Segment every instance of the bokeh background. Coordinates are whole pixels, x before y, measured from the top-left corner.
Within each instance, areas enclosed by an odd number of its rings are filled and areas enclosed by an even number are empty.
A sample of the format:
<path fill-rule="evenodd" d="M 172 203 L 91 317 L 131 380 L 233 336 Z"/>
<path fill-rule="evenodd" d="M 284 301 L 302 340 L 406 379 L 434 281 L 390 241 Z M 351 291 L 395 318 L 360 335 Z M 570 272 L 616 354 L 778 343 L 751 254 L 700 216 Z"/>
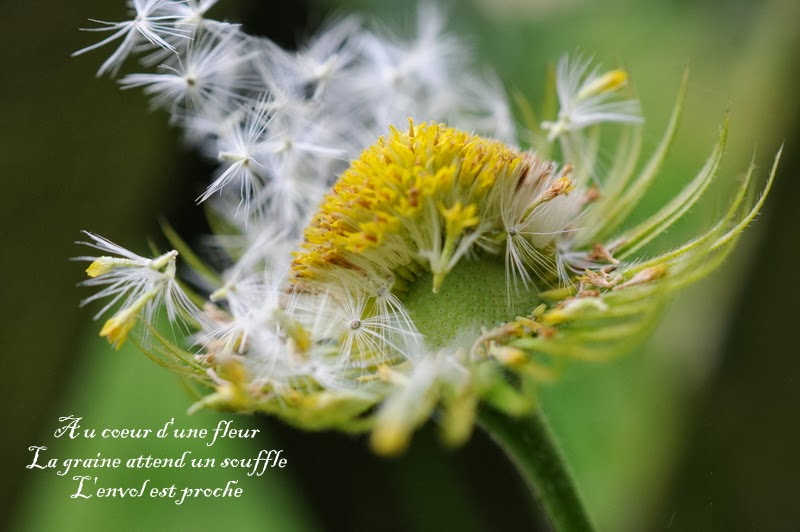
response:
<path fill-rule="evenodd" d="M 405 457 L 388 461 L 370 456 L 362 439 L 336 434 L 303 434 L 270 420 L 203 412 L 187 418 L 184 411 L 191 401 L 177 379 L 128 346 L 114 352 L 99 337 L 89 309 L 79 309 L 83 265 L 67 259 L 83 252 L 74 243 L 84 228 L 143 252 L 148 237 L 159 239 L 158 217 L 165 217 L 190 240 L 203 233 L 202 212 L 192 202 L 209 178 L 211 168 L 185 147 L 163 113 L 150 113 L 144 96 L 93 76 L 106 51 L 70 59 L 69 53 L 95 41 L 77 30 L 90 18 L 124 20 L 123 1 L 6 0 L 0 3 L 0 49 L 5 51 L 0 86 L 0 240 L 2 247 L 0 286 L 0 361 L 2 365 L 0 530 L 202 530 L 225 527 L 243 530 L 529 530 L 543 527 L 540 511 L 527 500 L 523 485 L 503 456 L 481 433 L 457 452 L 442 449 L 431 426 L 422 431 Z M 589 52 L 608 65 L 623 65 L 632 73 L 648 124 L 645 147 L 654 147 L 665 124 L 685 63 L 692 69 L 687 111 L 669 166 L 641 212 L 674 193 L 704 161 L 727 108 L 733 111 L 730 142 L 719 185 L 659 245 L 670 246 L 708 225 L 754 153 L 763 179 L 780 144 L 786 145 L 776 185 L 764 211 L 721 272 L 684 292 L 669 308 L 663 324 L 646 346 L 609 364 L 573 364 L 555 384 L 542 387 L 541 397 L 592 513 L 603 530 L 793 530 L 800 528 L 796 500 L 800 492 L 800 366 L 796 336 L 800 290 L 795 270 L 800 261 L 798 76 L 800 72 L 800 5 L 794 0 L 665 0 L 657 3 L 628 0 L 451 0 L 448 4 L 451 26 L 506 83 L 535 103 L 543 92 L 545 70 L 565 52 Z M 106 484 L 138 485 L 143 480 L 212 486 L 240 478 L 246 494 L 239 500 L 195 500 L 181 506 L 147 499 L 73 501 L 73 481 L 47 472 L 26 470 L 32 445 L 47 445 L 54 456 L 169 455 L 180 449 L 200 450 L 191 443 L 53 440 L 59 415 L 81 415 L 87 425 L 129 428 L 159 426 L 172 417 L 182 426 L 214 426 L 220 418 L 262 430 L 256 441 L 228 441 L 219 455 L 249 457 L 263 449 L 283 449 L 290 465 L 255 479 L 220 471 L 98 472 Z M 371 0 L 268 2 L 256 0 L 225 0 L 213 12 L 292 47 L 333 12 L 360 9 L 401 33 L 413 19 L 413 3 Z"/>

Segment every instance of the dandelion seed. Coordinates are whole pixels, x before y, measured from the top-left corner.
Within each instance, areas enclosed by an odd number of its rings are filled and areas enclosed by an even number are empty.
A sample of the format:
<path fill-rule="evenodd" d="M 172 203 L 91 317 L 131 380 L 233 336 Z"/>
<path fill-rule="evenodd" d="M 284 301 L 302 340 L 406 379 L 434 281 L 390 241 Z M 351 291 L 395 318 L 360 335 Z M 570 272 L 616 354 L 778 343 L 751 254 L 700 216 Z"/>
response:
<path fill-rule="evenodd" d="M 572 60 L 565 56 L 558 64 L 556 76 L 556 86 L 560 108 L 557 122 L 543 122 L 542 127 L 550 132 L 548 138 L 552 141 L 566 133 L 580 130 L 594 124 L 606 122 L 636 123 L 641 121 L 638 102 L 634 100 L 613 101 L 614 94 L 627 83 L 628 77 L 627 72 L 620 70 L 614 70 L 600 74 L 598 67 L 592 67 L 592 60 L 584 59 Z"/>
<path fill-rule="evenodd" d="M 297 53 L 290 56 L 275 49 L 274 58 L 282 63 L 283 70 L 293 73 L 292 77 L 295 81 L 297 90 L 304 91 L 314 100 L 318 100 L 334 78 L 348 75 L 348 71 L 352 64 L 359 56 L 359 43 L 352 36 L 357 36 L 362 22 L 356 17 L 350 16 L 328 24 L 301 49 Z"/>
<path fill-rule="evenodd" d="M 265 110 L 264 103 L 267 97 L 263 97 L 255 104 L 253 112 L 246 112 L 244 121 L 234 125 L 228 133 L 217 140 L 220 149 L 218 157 L 219 161 L 228 165 L 196 201 L 203 202 L 222 189 L 230 182 L 238 182 L 241 199 L 246 203 L 257 188 L 269 178 L 264 165 L 260 160 L 263 155 L 263 150 L 268 140 L 266 131 L 273 116 Z"/>
<path fill-rule="evenodd" d="M 243 100 L 242 94 L 249 90 L 257 90 L 259 86 L 241 72 L 243 64 L 252 59 L 253 55 L 245 49 L 243 41 L 236 31 L 230 31 L 220 34 L 206 33 L 189 43 L 182 57 L 174 56 L 174 65 L 166 64 L 161 66 L 162 72 L 157 74 L 129 74 L 120 81 L 123 89 L 144 87 L 146 94 L 154 95 L 153 104 L 158 107 L 165 107 L 177 116 L 185 108 L 192 110 L 201 110 L 207 107 L 213 107 L 217 109 L 229 109 Z"/>
<path fill-rule="evenodd" d="M 97 73 L 98 77 L 108 72 L 113 76 L 117 74 L 121 65 L 143 39 L 155 46 L 174 52 L 176 48 L 168 41 L 168 37 L 189 38 L 191 31 L 174 25 L 179 19 L 177 15 L 162 14 L 162 10 L 171 3 L 167 0 L 130 0 L 131 13 L 135 18 L 124 22 L 115 22 L 94 21 L 105 27 L 84 29 L 85 31 L 106 32 L 114 32 L 112 35 L 95 44 L 74 52 L 72 56 L 78 56 L 122 38 L 122 43 L 101 66 Z"/>
<path fill-rule="evenodd" d="M 140 315 L 146 322 L 153 325 L 157 309 L 163 306 L 170 322 L 193 320 L 195 324 L 203 322 L 203 318 L 199 310 L 194 306 L 178 284 L 175 277 L 175 260 L 178 253 L 174 250 L 152 259 L 141 257 L 93 233 L 83 232 L 93 241 L 80 243 L 120 256 L 80 257 L 76 260 L 92 261 L 86 272 L 91 277 L 81 284 L 88 286 L 105 286 L 102 290 L 83 300 L 82 306 L 99 299 L 112 298 L 95 316 L 96 320 L 122 300 L 121 308 L 105 323 L 100 336 L 105 336 L 117 346 L 121 346 Z"/>

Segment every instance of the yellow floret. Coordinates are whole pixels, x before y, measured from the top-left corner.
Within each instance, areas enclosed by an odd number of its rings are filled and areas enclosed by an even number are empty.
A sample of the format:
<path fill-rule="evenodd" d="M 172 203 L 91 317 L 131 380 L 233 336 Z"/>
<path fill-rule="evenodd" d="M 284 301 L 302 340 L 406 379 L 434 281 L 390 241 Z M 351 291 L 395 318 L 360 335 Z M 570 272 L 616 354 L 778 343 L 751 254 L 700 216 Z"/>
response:
<path fill-rule="evenodd" d="M 414 125 L 412 121 L 407 132 L 391 128 L 389 134 L 363 152 L 340 177 L 305 233 L 303 250 L 295 255 L 293 270 L 295 280 L 323 280 L 332 270 L 343 267 L 356 271 L 367 265 L 370 270 L 388 273 L 413 263 L 424 265 L 431 260 L 420 253 L 421 249 L 436 248 L 436 241 L 446 239 L 452 244 L 481 224 L 481 213 L 492 211 L 484 206 L 492 196 L 488 193 L 497 182 L 517 181 L 530 165 L 530 156 L 512 149 L 497 141 L 486 139 L 436 123 Z"/>
<path fill-rule="evenodd" d="M 577 96 L 578 100 L 582 100 L 597 95 L 618 90 L 627 84 L 628 78 L 628 73 L 620 69 L 615 69 L 604 74 L 598 77 L 581 89 Z"/>
<path fill-rule="evenodd" d="M 137 319 L 137 315 L 135 311 L 129 309 L 120 312 L 106 321 L 99 334 L 101 337 L 105 337 L 109 342 L 114 344 L 118 350 L 126 339 L 131 330 L 135 324 Z"/>

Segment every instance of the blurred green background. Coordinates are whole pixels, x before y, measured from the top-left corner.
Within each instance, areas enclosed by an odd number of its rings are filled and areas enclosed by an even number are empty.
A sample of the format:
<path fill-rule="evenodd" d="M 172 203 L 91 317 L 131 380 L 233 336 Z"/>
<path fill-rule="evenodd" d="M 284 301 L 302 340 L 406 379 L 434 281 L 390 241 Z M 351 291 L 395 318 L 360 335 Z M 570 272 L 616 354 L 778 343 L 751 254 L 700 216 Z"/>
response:
<path fill-rule="evenodd" d="M 228 526 L 242 530 L 370 529 L 399 530 L 531 530 L 542 523 L 507 461 L 481 433 L 458 452 L 442 450 L 428 427 L 401 460 L 384 460 L 370 456 L 362 439 L 333 434 L 303 434 L 269 420 L 207 413 L 185 416 L 190 400 L 176 379 L 128 346 L 116 352 L 99 339 L 89 310 L 76 306 L 88 291 L 75 288 L 85 266 L 67 259 L 82 252 L 73 242 L 84 228 L 143 252 L 147 236 L 158 238 L 157 217 L 165 216 L 186 236 L 202 233 L 201 213 L 192 203 L 212 169 L 183 147 L 163 113 L 149 113 L 143 96 L 93 75 L 108 50 L 72 59 L 69 53 L 95 41 L 79 30 L 89 18 L 124 20 L 124 2 L 8 0 L 0 4 L 0 48 L 6 51 L 0 89 L 0 230 L 3 245 L 0 334 L 4 383 L 0 528 L 19 530 L 201 530 Z M 709 223 L 754 151 L 763 176 L 782 141 L 787 143 L 777 183 L 765 209 L 723 271 L 686 291 L 674 303 L 649 345 L 612 363 L 571 365 L 559 381 L 542 389 L 542 402 L 563 445 L 593 515 L 604 530 L 797 530 L 800 526 L 796 508 L 800 475 L 800 369 L 795 336 L 800 295 L 793 267 L 799 263 L 798 98 L 800 4 L 794 0 L 729 0 L 638 2 L 631 0 L 467 0 L 447 2 L 453 30 L 465 35 L 482 61 L 494 67 L 506 83 L 537 102 L 546 70 L 563 52 L 586 51 L 609 65 L 622 64 L 632 72 L 648 124 L 645 149 L 654 147 L 665 124 L 685 63 L 692 67 L 688 108 L 673 155 L 647 205 L 656 205 L 691 177 L 709 151 L 726 108 L 733 109 L 731 138 L 719 185 L 688 218 L 658 244 L 678 243 Z M 246 494 L 239 500 L 198 500 L 183 506 L 146 499 L 70 501 L 71 481 L 48 472 L 26 470 L 32 445 L 47 445 L 55 456 L 170 454 L 191 444 L 69 442 L 52 439 L 59 415 L 80 415 L 89 426 L 156 427 L 173 416 L 178 424 L 213 427 L 223 417 L 262 429 L 256 441 L 229 442 L 219 455 L 247 457 L 263 449 L 284 449 L 289 466 L 254 480 L 240 474 Z M 275 2 L 228 0 L 218 7 L 215 15 L 243 22 L 248 29 L 292 46 L 336 9 L 372 11 L 390 27 L 406 27 L 413 18 L 411 3 L 369 0 Z M 135 485 L 142 479 L 214 486 L 232 477 L 223 470 L 100 474 L 104 481 Z"/>

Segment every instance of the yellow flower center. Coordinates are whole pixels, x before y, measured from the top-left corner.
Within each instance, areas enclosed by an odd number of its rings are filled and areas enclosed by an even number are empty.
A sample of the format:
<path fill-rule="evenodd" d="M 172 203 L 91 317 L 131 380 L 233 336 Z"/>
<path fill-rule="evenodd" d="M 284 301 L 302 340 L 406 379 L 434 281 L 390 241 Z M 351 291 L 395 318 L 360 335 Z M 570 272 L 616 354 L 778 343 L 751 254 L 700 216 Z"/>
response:
<path fill-rule="evenodd" d="M 392 128 L 388 137 L 382 137 L 344 172 L 306 230 L 303 251 L 296 255 L 293 267 L 295 282 L 303 285 L 341 281 L 342 272 L 395 279 L 395 289 L 402 288 L 403 280 L 412 281 L 424 270 L 432 271 L 434 291 L 438 290 L 445 276 L 482 231 L 499 224 L 497 185 L 513 189 L 527 173 L 533 162 L 532 156 L 512 149 L 499 142 L 483 138 L 439 124 L 412 124 L 407 132 Z"/>
<path fill-rule="evenodd" d="M 520 311 L 530 311 L 538 301 L 528 291 L 529 271 L 552 261 L 551 234 L 540 227 L 539 217 L 547 220 L 551 201 L 572 191 L 569 164 L 556 174 L 554 164 L 497 142 L 434 123 L 412 124 L 406 132 L 391 128 L 389 135 L 364 151 L 341 176 L 306 230 L 302 251 L 295 253 L 291 279 L 301 292 L 350 294 L 361 302 L 362 313 L 352 318 L 368 321 L 390 305 L 384 296 L 389 292 L 401 298 L 417 330 L 424 334 L 428 347 L 463 344 L 459 339 L 478 336 L 482 326 L 494 326 L 514 319 L 514 306 Z M 362 345 L 356 354 L 363 363 L 393 359 L 385 353 L 365 352 Z M 430 286 L 436 294 L 451 271 L 456 275 L 445 298 L 430 296 Z M 522 272 L 526 290 L 516 290 L 517 277 Z M 377 318 L 382 324 L 394 323 L 396 317 L 384 316 Z M 482 260 L 461 260 L 467 253 Z M 475 323 L 476 308 L 483 322 Z M 506 249 L 505 264 L 500 253 Z"/>

